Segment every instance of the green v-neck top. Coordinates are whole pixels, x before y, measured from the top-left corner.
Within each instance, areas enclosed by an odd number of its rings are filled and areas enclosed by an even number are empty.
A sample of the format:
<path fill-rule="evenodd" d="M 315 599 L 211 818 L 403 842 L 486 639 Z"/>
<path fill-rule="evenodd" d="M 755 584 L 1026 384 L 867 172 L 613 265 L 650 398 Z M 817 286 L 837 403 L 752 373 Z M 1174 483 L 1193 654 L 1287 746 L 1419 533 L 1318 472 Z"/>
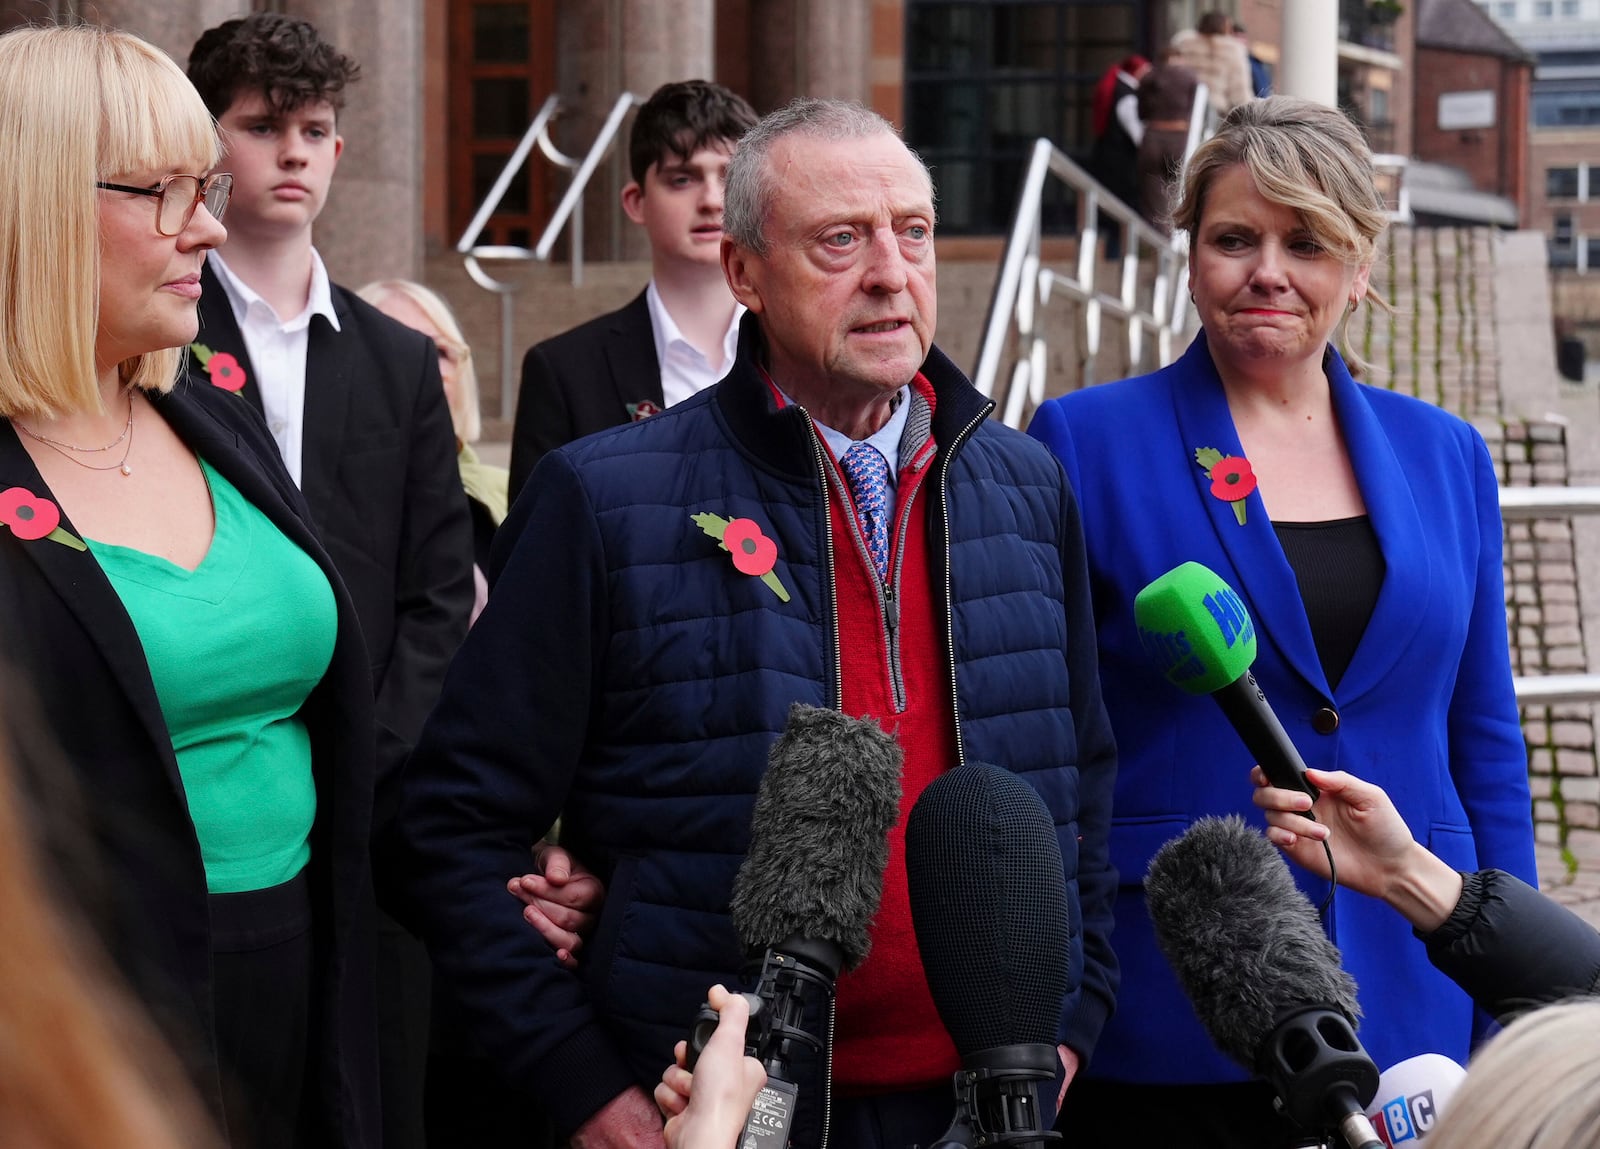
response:
<path fill-rule="evenodd" d="M 214 508 L 215 532 L 205 557 L 193 572 L 138 549 L 85 540 L 125 606 L 139 637 L 172 742 L 211 893 L 231 893 L 263 889 L 293 879 L 308 862 L 316 802 L 309 733 L 298 713 L 330 665 L 338 621 L 330 583 L 312 558 L 287 538 L 224 477 L 201 460 Z"/>

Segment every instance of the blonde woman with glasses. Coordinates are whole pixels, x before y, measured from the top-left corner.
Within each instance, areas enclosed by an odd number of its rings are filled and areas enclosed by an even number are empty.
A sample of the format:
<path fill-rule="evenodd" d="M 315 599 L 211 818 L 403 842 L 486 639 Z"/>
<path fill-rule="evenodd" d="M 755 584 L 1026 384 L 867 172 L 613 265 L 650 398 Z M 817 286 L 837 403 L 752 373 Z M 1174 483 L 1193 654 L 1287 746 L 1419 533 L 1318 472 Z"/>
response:
<path fill-rule="evenodd" d="M 93 27 L 21 29 L 0 37 L 0 626 L 6 656 L 19 665 L 84 798 L 94 850 L 116 896 L 91 910 L 91 923 L 175 1050 L 231 1142 L 264 1149 L 306 1144 L 364 1146 L 376 1140 L 370 835 L 374 732 L 367 656 L 348 599 L 259 416 L 213 372 L 217 386 L 175 385 L 185 347 L 195 339 L 202 259 L 222 241 L 231 178 L 208 173 L 220 155 L 213 120 L 174 62 L 134 36 Z"/>

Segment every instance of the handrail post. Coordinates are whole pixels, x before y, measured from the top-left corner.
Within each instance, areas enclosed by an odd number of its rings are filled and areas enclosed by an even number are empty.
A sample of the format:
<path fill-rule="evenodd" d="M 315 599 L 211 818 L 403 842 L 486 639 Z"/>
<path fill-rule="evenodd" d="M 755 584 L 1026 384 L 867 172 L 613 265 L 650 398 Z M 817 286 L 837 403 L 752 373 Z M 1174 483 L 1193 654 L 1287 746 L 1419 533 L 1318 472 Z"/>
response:
<path fill-rule="evenodd" d="M 1131 360 L 1144 356 L 1146 329 L 1154 335 L 1155 353 L 1163 365 L 1171 361 L 1175 333 L 1182 334 L 1190 313 L 1177 307 L 1175 284 L 1183 264 L 1185 235 L 1162 235 L 1044 137 L 1036 141 L 1019 191 L 1017 204 L 991 297 L 972 378 L 979 391 L 995 400 L 1002 419 L 1010 426 L 1020 426 L 1030 399 L 1036 406 L 1045 396 L 1048 353 L 1041 312 L 1053 295 L 1063 295 L 1084 307 L 1082 376 L 1093 375 L 1102 316 L 1107 313 L 1126 322 Z M 1080 225 L 1079 248 L 1072 272 L 1059 272 L 1042 266 L 1043 229 L 1042 204 L 1045 180 L 1053 175 L 1077 192 Z M 1123 226 L 1128 246 L 1116 292 L 1102 291 L 1097 281 L 1099 220 L 1105 215 Z M 1153 252 L 1154 282 L 1148 306 L 1139 301 L 1139 251 Z M 1001 363 L 1013 339 L 1015 357 L 1005 395 L 997 393 Z"/>
<path fill-rule="evenodd" d="M 583 285 L 583 195 L 596 167 L 614 142 L 626 114 L 639 99 L 630 92 L 619 97 L 586 155 L 580 162 L 559 151 L 550 140 L 548 130 L 559 109 L 559 96 L 549 95 L 504 166 L 455 247 L 474 283 L 500 297 L 500 417 L 509 421 L 514 412 L 515 345 L 513 335 L 515 311 L 513 297 L 519 286 L 518 282 L 494 279 L 482 266 L 480 260 L 489 259 L 518 262 L 548 261 L 555 243 L 570 219 L 570 265 L 572 286 Z M 535 145 L 551 163 L 574 172 L 566 192 L 534 250 L 511 246 L 479 246 L 477 241 Z"/>

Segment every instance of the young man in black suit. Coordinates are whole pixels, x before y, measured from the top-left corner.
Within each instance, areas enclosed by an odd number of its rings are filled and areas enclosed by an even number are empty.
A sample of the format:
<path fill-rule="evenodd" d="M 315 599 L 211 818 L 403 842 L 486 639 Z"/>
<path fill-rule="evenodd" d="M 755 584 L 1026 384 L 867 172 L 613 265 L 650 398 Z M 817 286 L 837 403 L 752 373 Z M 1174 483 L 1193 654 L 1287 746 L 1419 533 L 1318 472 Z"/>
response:
<path fill-rule="evenodd" d="M 223 169 L 235 177 L 227 252 L 212 251 L 202 274 L 201 326 L 191 357 L 194 385 L 223 387 L 260 410 L 355 605 L 368 651 L 376 695 L 378 785 L 373 822 L 376 836 L 392 815 L 400 769 L 439 691 L 447 664 L 465 636 L 473 596 L 471 527 L 435 345 L 331 282 L 312 243 L 312 226 L 324 204 L 343 144 L 336 118 L 358 67 L 303 20 L 259 11 L 206 31 L 192 49 L 187 73 L 222 129 Z M 425 1063 L 428 986 L 426 960 L 420 946 L 386 918 L 380 949 L 385 1144 L 420 1145 L 421 1068 Z"/>
<path fill-rule="evenodd" d="M 749 103 L 721 85 L 695 80 L 665 84 L 638 111 L 629 138 L 631 181 L 622 191 L 622 206 L 629 219 L 644 228 L 651 247 L 652 278 L 645 290 L 628 305 L 533 346 L 524 358 L 510 463 L 510 492 L 513 500 L 542 455 L 579 437 L 651 415 L 715 383 L 732 363 L 741 309 L 728 289 L 720 264 L 723 185 L 733 146 L 758 119 Z"/>

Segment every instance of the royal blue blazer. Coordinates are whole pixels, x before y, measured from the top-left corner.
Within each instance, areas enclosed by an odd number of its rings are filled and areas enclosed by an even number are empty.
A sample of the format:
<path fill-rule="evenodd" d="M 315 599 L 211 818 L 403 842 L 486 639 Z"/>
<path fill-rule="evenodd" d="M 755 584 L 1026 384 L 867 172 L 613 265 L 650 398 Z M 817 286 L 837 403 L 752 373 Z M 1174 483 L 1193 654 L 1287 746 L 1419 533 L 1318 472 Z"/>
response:
<path fill-rule="evenodd" d="M 1247 496 L 1243 526 L 1193 458 L 1197 447 L 1244 454 L 1202 333 L 1179 361 L 1153 374 L 1083 390 L 1043 404 L 1029 429 L 1061 459 L 1080 502 L 1087 541 L 1104 697 L 1120 752 L 1109 851 L 1120 878 L 1113 943 L 1123 971 L 1117 1007 L 1094 1055 L 1089 1076 L 1126 1082 L 1199 1083 L 1243 1080 L 1246 1074 L 1213 1048 L 1159 950 L 1145 909 L 1142 884 L 1152 853 L 1202 815 L 1236 813 L 1264 826 L 1251 800 L 1251 756 L 1210 698 L 1189 696 L 1167 682 L 1139 648 L 1132 605 L 1140 588 L 1190 559 L 1211 568 L 1240 593 L 1257 627 L 1256 678 L 1310 767 L 1347 770 L 1386 788 L 1418 840 L 1460 871 L 1494 866 L 1536 883 L 1527 760 L 1511 678 L 1502 574 L 1502 529 L 1495 474 L 1483 438 L 1465 421 L 1417 399 L 1355 383 L 1332 348 L 1325 357 L 1333 404 L 1387 569 L 1373 614 L 1337 690 L 1327 684 L 1295 579 L 1257 491 Z M 1375 899 L 1340 889 L 1324 919 L 1358 985 L 1365 1017 L 1359 1035 L 1381 1069 L 1428 1050 L 1465 1062 L 1474 1033 L 1474 1012 L 1466 996 L 1434 968 L 1401 915 Z M 1297 870 L 1297 880 L 1318 905 L 1327 894 L 1326 883 Z"/>

